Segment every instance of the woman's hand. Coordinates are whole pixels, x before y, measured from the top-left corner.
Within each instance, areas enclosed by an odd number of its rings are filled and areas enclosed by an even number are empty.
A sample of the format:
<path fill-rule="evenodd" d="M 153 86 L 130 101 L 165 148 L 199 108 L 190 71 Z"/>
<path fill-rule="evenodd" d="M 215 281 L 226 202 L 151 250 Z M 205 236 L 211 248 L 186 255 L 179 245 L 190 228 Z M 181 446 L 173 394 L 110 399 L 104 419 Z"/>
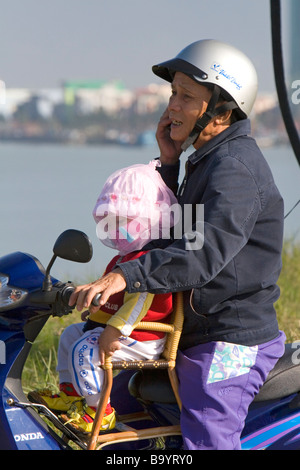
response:
<path fill-rule="evenodd" d="M 161 153 L 160 160 L 162 164 L 176 164 L 178 161 L 182 152 L 181 146 L 183 142 L 177 142 L 171 139 L 170 134 L 170 126 L 172 121 L 169 117 L 168 107 L 163 114 L 158 124 L 156 135 L 157 142 Z"/>
<path fill-rule="evenodd" d="M 121 335 L 119 330 L 109 325 L 107 325 L 101 334 L 99 338 L 99 350 L 100 364 L 103 365 L 105 361 L 105 355 L 113 356 L 114 352 L 122 347 L 119 339 Z"/>
<path fill-rule="evenodd" d="M 77 310 L 80 311 L 84 308 L 88 308 L 91 313 L 97 312 L 100 306 L 105 304 L 108 300 L 111 295 L 123 291 L 126 287 L 126 281 L 121 269 L 118 268 L 112 272 L 93 282 L 88 284 L 76 287 L 74 291 L 71 295 L 69 301 L 69 306 L 73 306 L 76 305 Z M 97 293 L 101 293 L 100 301 L 98 306 L 91 305 L 93 299 Z"/>

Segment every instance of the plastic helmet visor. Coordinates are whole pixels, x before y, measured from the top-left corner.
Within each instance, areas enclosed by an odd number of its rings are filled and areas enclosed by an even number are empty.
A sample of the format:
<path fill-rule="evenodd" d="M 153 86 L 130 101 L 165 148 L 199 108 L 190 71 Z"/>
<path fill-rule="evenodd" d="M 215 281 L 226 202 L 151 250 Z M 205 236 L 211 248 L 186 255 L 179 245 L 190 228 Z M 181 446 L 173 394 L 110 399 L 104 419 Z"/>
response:
<path fill-rule="evenodd" d="M 207 80 L 208 76 L 206 72 L 203 71 L 186 61 L 182 59 L 178 58 L 172 59 L 153 66 L 152 69 L 153 73 L 163 79 L 169 82 L 173 82 L 174 74 L 177 72 L 181 72 L 187 75 L 198 82 L 201 82 Z"/>

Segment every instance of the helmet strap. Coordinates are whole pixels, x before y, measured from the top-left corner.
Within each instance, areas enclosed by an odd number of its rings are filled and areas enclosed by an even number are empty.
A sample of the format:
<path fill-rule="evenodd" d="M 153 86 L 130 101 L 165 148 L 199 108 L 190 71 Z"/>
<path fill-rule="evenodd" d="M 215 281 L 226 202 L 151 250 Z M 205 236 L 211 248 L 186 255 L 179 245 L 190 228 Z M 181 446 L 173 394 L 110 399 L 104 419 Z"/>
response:
<path fill-rule="evenodd" d="M 219 86 L 214 85 L 213 92 L 211 98 L 209 102 L 206 111 L 202 115 L 197 121 L 192 131 L 186 141 L 182 144 L 181 148 L 184 152 L 192 145 L 194 144 L 199 137 L 201 133 L 204 129 L 215 116 L 222 114 L 226 111 L 231 110 L 238 108 L 237 104 L 233 101 L 227 102 L 217 108 L 216 108 L 219 98 L 221 94 L 221 90 Z"/>

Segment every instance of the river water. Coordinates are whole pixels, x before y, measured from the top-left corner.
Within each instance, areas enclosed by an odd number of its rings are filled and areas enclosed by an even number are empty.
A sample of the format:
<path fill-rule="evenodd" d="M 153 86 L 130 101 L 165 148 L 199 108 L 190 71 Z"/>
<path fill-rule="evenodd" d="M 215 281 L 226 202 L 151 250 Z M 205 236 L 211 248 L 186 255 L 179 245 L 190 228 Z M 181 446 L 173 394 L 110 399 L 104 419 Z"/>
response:
<path fill-rule="evenodd" d="M 78 264 L 63 260 L 57 260 L 52 270 L 52 274 L 62 280 L 75 280 L 80 283 L 100 275 L 114 253 L 96 238 L 96 226 L 92 217 L 92 210 L 102 186 L 109 175 L 117 169 L 137 163 L 147 163 L 158 155 L 157 147 L 85 146 L 73 146 L 0 143 L 0 184 L 1 192 L 0 207 L 1 233 L 0 256 L 16 251 L 22 251 L 35 255 L 45 267 L 51 258 L 53 244 L 60 233 L 69 228 L 74 228 L 84 231 L 91 239 L 94 249 L 93 259 L 87 264 Z M 300 168 L 290 147 L 275 147 L 262 150 L 272 169 L 275 179 L 285 201 L 286 214 L 300 198 Z M 285 238 L 295 237 L 300 240 L 300 203 L 286 220 L 285 231 Z"/>

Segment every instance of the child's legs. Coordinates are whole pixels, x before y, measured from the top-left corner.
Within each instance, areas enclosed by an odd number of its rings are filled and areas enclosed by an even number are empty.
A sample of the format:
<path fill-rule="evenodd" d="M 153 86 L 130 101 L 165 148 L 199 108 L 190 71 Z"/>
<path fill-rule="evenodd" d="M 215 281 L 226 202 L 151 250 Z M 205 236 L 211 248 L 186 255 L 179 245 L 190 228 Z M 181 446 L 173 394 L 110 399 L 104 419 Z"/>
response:
<path fill-rule="evenodd" d="M 70 374 L 68 361 L 69 353 L 70 349 L 74 342 L 82 336 L 83 332 L 84 322 L 76 324 L 72 324 L 64 330 L 60 338 L 58 349 L 58 360 L 56 369 L 59 374 L 59 383 L 67 382 L 68 383 L 72 382 L 71 374 Z"/>
<path fill-rule="evenodd" d="M 76 341 L 70 350 L 69 359 L 69 365 L 71 373 L 73 386 L 80 395 L 85 397 L 87 404 L 90 406 L 96 407 L 99 401 L 102 386 L 104 377 L 104 373 L 99 364 L 99 350 L 98 339 L 103 330 L 102 326 L 85 333 L 78 341 Z M 127 338 L 121 341 L 122 348 L 114 353 L 112 360 L 146 360 L 156 358 L 160 355 L 164 345 L 164 340 L 141 342 L 136 341 L 129 338 Z"/>
<path fill-rule="evenodd" d="M 132 339 L 129 337 L 125 339 L 121 339 L 121 349 L 116 351 L 113 356 L 113 361 L 124 360 L 149 360 L 158 358 L 161 354 L 164 348 L 165 342 L 165 338 L 157 340 L 141 342 Z"/>
<path fill-rule="evenodd" d="M 99 395 L 101 390 L 100 386 L 102 385 L 104 374 L 103 370 L 99 366 L 99 351 L 98 338 L 103 330 L 102 326 L 85 333 L 78 339 L 74 342 L 69 351 L 69 368 L 71 375 L 71 381 L 78 394 L 86 398 L 87 404 L 90 406 L 95 406 L 95 401 L 99 399 Z"/>
<path fill-rule="evenodd" d="M 269 373 L 283 353 L 284 349 L 284 334 L 276 339 L 258 347 L 249 348 L 227 343 L 218 342 L 208 343 L 191 348 L 183 353 L 179 353 L 177 364 L 177 371 L 180 383 L 179 390 L 183 404 L 181 416 L 181 427 L 186 449 L 194 450 L 240 450 L 240 437 L 248 411 L 248 407 Z"/>

